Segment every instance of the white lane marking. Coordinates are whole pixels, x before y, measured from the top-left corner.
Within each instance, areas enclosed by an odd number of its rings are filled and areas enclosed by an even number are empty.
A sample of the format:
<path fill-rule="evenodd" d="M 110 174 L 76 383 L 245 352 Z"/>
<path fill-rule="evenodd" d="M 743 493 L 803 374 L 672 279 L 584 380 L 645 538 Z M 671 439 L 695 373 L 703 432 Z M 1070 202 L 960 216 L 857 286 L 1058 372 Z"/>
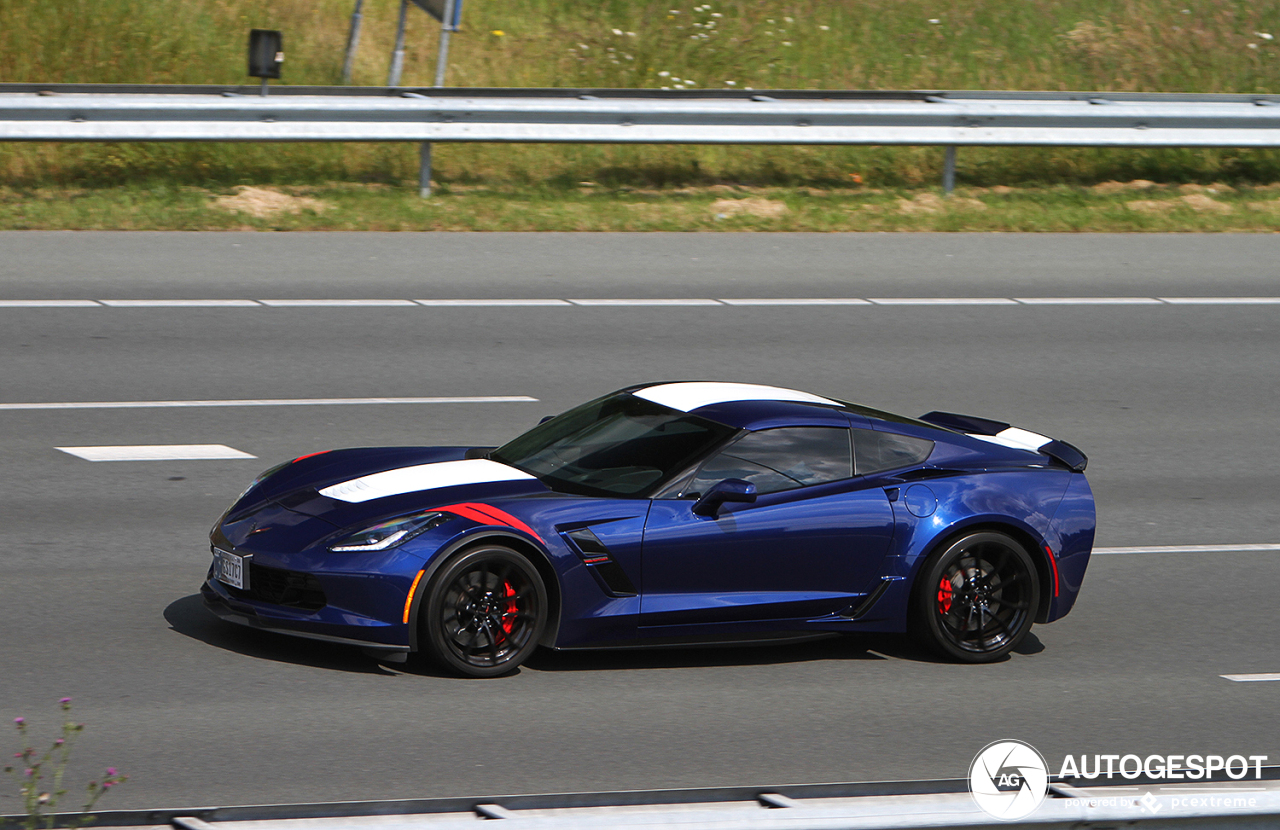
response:
<path fill-rule="evenodd" d="M 1257 682 L 1280 681 L 1280 673 L 1257 673 L 1253 674 L 1228 674 L 1220 675 L 1222 678 L 1237 682 Z"/>
<path fill-rule="evenodd" d="M 581 306 L 711 306 L 724 305 L 721 301 L 713 299 L 695 298 L 638 299 L 602 299 L 569 299 L 570 303 Z"/>
<path fill-rule="evenodd" d="M 1280 304 L 1280 297 L 1160 297 L 1161 301 L 1168 304 Z"/>
<path fill-rule="evenodd" d="M 510 466 L 486 459 L 470 459 L 453 461 L 429 463 L 380 472 L 339 483 L 319 490 L 320 495 L 350 503 L 357 503 L 409 493 L 468 484 L 535 479 L 534 476 Z"/>
<path fill-rule="evenodd" d="M 739 298 L 737 299 L 720 299 L 721 303 L 732 306 L 798 306 L 831 305 L 839 306 L 850 305 L 857 305 L 868 306 L 873 304 L 866 299 L 850 298 Z"/>
<path fill-rule="evenodd" d="M 461 403 L 488 403 L 537 402 L 537 398 L 526 396 L 472 396 L 464 397 L 349 398 L 216 400 L 67 402 L 29 403 L 0 403 L 0 411 L 26 410 L 183 408 L 220 407 L 293 406 Z"/>
<path fill-rule="evenodd" d="M 142 299 L 138 300 L 100 300 L 102 304 L 109 307 L 136 308 L 173 307 L 254 307 L 261 305 L 257 301 L 240 299 Z"/>
<path fill-rule="evenodd" d="M 416 306 L 415 302 L 405 299 L 265 299 L 258 301 L 263 305 L 271 307 L 363 307 Z"/>
<path fill-rule="evenodd" d="M 59 451 L 93 462 L 112 461 L 191 460 L 238 459 L 253 459 L 255 456 L 221 444 L 195 444 L 191 445 L 146 445 L 112 446 L 57 447 Z"/>
<path fill-rule="evenodd" d="M 1042 297 L 1038 298 L 1032 297 L 1022 298 L 1013 298 L 1018 303 L 1029 305 L 1129 305 L 1142 304 L 1151 305 L 1162 304 L 1165 300 L 1148 297 Z"/>
<path fill-rule="evenodd" d="M 559 306 L 564 307 L 573 305 L 569 301 L 561 299 L 420 299 L 413 301 L 419 305 L 425 306 L 448 307 L 464 307 L 468 306 L 487 307 Z"/>
<path fill-rule="evenodd" d="M 1280 551 L 1280 544 L 1237 544 L 1233 545 L 1194 545 L 1172 546 L 1102 547 L 1094 548 L 1093 553 L 1101 555 L 1124 554 L 1170 553 L 1178 554 L 1183 553 L 1255 552 Z"/>
<path fill-rule="evenodd" d="M 1015 300 L 1008 298 L 869 298 L 869 302 L 879 305 L 1016 305 Z"/>
<path fill-rule="evenodd" d="M 1049 297 L 983 298 L 909 297 L 887 298 L 668 298 L 634 299 L 591 298 L 571 299 L 545 298 L 445 299 L 224 299 L 202 300 L 159 299 L 115 300 L 0 300 L 0 308 L 36 308 L 167 307 L 399 307 L 413 306 L 444 307 L 471 306 L 484 307 L 553 306 L 620 307 L 671 306 L 845 306 L 870 305 L 901 306 L 937 306 L 1042 305 L 1065 306 L 1122 305 L 1280 305 L 1280 296 L 1259 297 Z"/>
<path fill-rule="evenodd" d="M 748 401 L 788 401 L 814 403 L 839 406 L 837 402 L 808 393 L 795 390 L 764 385 L 720 382 L 678 382 L 657 385 L 634 391 L 632 395 L 678 410 L 688 412 L 704 406 L 727 402 Z"/>
<path fill-rule="evenodd" d="M 0 308 L 56 308 L 79 307 L 102 307 L 97 301 L 89 300 L 0 300 Z"/>

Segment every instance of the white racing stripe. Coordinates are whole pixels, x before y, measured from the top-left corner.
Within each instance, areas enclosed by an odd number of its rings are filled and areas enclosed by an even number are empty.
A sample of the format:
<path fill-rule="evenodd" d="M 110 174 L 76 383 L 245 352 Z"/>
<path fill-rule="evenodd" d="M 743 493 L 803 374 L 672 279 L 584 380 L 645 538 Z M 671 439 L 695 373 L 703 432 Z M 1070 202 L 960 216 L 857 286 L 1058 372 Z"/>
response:
<path fill-rule="evenodd" d="M 187 408 L 222 407 L 307 406 L 406 404 L 537 402 L 537 398 L 526 396 L 471 396 L 467 397 L 346 398 L 286 399 L 205 400 L 72 402 L 24 403 L 0 403 L 0 411 L 46 410 L 116 409 Z"/>
<path fill-rule="evenodd" d="M 1254 674 L 1225 674 L 1219 676 L 1225 679 L 1237 682 L 1257 682 L 1280 681 L 1280 673 L 1258 673 Z"/>
<path fill-rule="evenodd" d="M 468 484 L 534 479 L 534 476 L 510 466 L 486 459 L 468 459 L 418 465 L 376 473 L 333 485 L 317 491 L 323 496 L 350 503 L 357 503 L 409 493 Z"/>
<path fill-rule="evenodd" d="M 1092 553 L 1101 555 L 1124 554 L 1185 554 L 1208 553 L 1245 552 L 1261 552 L 1280 551 L 1280 544 L 1237 544 L 1233 545 L 1194 545 L 1170 546 L 1103 547 L 1094 548 Z"/>
<path fill-rule="evenodd" d="M 782 401 L 812 403 L 840 406 L 837 402 L 801 391 L 763 385 L 720 382 L 678 382 L 657 385 L 634 391 L 633 395 L 680 411 L 689 412 L 701 407 L 720 403 L 744 401 Z"/>
<path fill-rule="evenodd" d="M 195 444 L 191 445 L 150 445 L 59 447 L 55 449 L 82 459 L 95 462 L 110 461 L 205 460 L 244 459 L 253 459 L 257 456 L 220 444 Z"/>

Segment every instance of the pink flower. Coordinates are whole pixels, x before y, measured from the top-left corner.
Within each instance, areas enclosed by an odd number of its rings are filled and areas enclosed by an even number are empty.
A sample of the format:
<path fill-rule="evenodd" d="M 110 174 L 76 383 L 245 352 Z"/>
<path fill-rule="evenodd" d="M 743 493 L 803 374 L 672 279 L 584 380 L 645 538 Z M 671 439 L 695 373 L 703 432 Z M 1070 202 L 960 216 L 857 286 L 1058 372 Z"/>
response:
<path fill-rule="evenodd" d="M 60 738 L 59 738 L 55 740 L 54 745 L 56 746 L 60 746 L 64 744 L 64 739 Z"/>
<path fill-rule="evenodd" d="M 59 700 L 59 704 L 69 704 L 73 699 L 69 697 L 64 697 Z"/>
<path fill-rule="evenodd" d="M 103 783 L 103 788 L 106 789 L 112 787 L 114 784 L 114 782 L 108 781 Z"/>
<path fill-rule="evenodd" d="M 25 722 L 25 718 L 21 717 L 16 717 L 18 718 L 14 718 L 14 723 L 19 726 L 23 725 Z"/>
<path fill-rule="evenodd" d="M 117 769 L 113 767 L 108 767 L 105 773 L 109 776 L 115 776 L 117 773 Z"/>
<path fill-rule="evenodd" d="M 34 769 L 30 768 L 29 768 L 25 770 L 25 774 L 28 778 L 34 774 Z"/>

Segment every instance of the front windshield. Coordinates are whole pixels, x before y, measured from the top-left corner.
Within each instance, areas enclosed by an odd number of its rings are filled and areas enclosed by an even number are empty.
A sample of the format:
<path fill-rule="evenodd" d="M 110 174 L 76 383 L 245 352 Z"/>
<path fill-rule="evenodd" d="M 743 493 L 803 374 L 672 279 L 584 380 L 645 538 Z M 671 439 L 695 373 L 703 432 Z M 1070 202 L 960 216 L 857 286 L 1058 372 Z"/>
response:
<path fill-rule="evenodd" d="M 552 489 L 590 495 L 643 496 L 656 488 L 736 433 L 736 429 L 623 393 L 597 399 L 546 421 L 491 453 L 489 457 L 535 475 Z"/>

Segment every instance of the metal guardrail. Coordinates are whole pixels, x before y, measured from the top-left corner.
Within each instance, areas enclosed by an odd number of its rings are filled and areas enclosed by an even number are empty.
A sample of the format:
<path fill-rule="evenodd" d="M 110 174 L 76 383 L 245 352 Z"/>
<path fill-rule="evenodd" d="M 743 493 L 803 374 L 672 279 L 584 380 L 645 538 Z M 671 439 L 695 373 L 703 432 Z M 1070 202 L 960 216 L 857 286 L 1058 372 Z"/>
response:
<path fill-rule="evenodd" d="M 252 95 L 252 87 L 0 84 L 0 141 L 408 141 L 424 143 L 424 169 L 428 168 L 430 142 L 529 142 L 844 145 L 940 145 L 948 147 L 947 183 L 952 182 L 956 146 L 1280 147 L 1280 95 L 1222 95 L 946 91 L 753 91 L 273 87 L 269 96 Z"/>
<path fill-rule="evenodd" d="M 1203 785 L 1169 785 L 1143 778 L 1121 781 L 1122 786 L 1099 785 L 1083 780 L 1052 780 L 1049 797 L 1031 816 L 1012 822 L 997 821 L 980 810 L 969 795 L 965 780 L 910 781 L 473 797 L 103 812 L 94 814 L 94 827 L 154 827 L 168 824 L 180 830 L 342 830 L 375 825 L 382 830 L 450 830 L 474 827 L 477 819 L 506 820 L 512 830 L 522 827 L 591 830 L 638 830 L 659 825 L 694 830 L 836 830 L 840 828 L 1010 827 L 1043 830 L 1122 825 L 1144 830 L 1169 830 L 1194 827 L 1269 828 L 1280 826 L 1280 768 L 1265 767 L 1261 779 L 1225 783 L 1215 789 L 1217 799 L 1231 799 L 1233 806 L 1214 806 Z M 15 830 L 23 824 L 22 816 L 0 816 L 0 830 Z M 78 816 L 65 814 L 55 823 L 62 827 Z"/>

